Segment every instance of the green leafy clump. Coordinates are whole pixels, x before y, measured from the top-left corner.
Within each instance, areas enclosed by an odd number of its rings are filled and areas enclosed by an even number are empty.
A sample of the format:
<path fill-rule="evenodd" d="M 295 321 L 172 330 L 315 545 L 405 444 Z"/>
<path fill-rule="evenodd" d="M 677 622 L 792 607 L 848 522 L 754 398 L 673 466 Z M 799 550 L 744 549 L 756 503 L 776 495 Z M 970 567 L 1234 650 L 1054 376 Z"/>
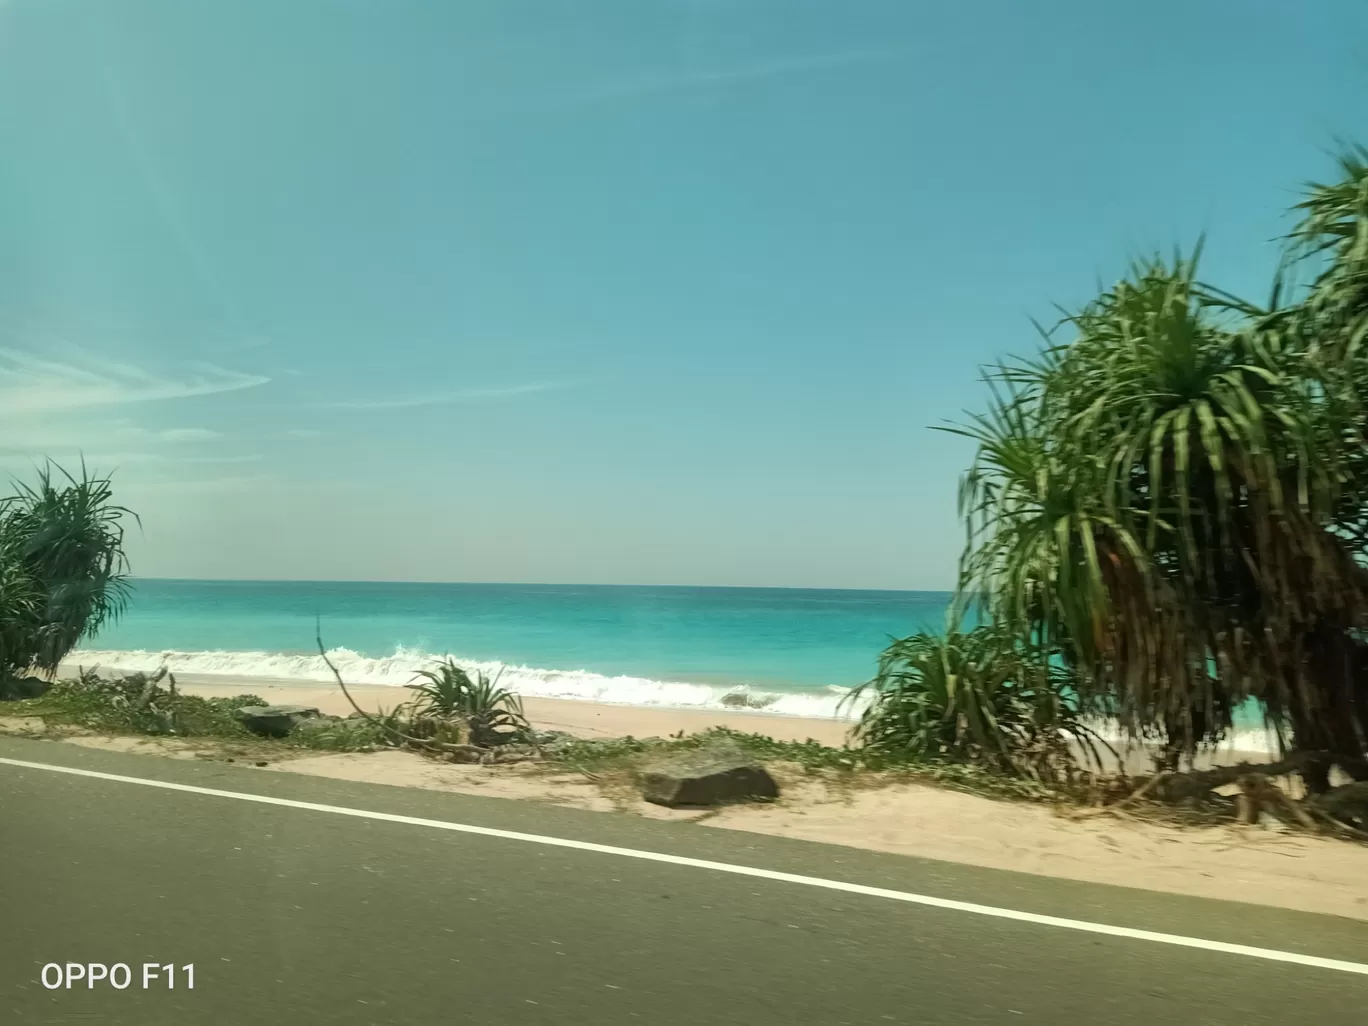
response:
<path fill-rule="evenodd" d="M 402 728 L 401 723 L 382 713 L 378 723 L 355 717 L 329 723 L 325 726 L 295 731 L 283 740 L 285 744 L 325 751 L 349 752 L 370 751 L 378 748 L 397 747 L 393 735 L 382 725 L 387 722 L 397 728 Z"/>
<path fill-rule="evenodd" d="M 660 757 L 722 745 L 768 765 L 787 764 L 799 767 L 806 773 L 821 775 L 827 782 L 842 787 L 877 787 L 899 782 L 921 783 L 991 798 L 1055 803 L 1070 798 L 1070 788 L 1055 781 L 1004 773 L 994 765 L 951 761 L 944 757 L 922 757 L 894 744 L 885 748 L 875 746 L 835 747 L 814 740 L 784 741 L 759 733 L 746 733 L 722 726 L 688 735 L 681 733 L 669 738 L 562 739 L 545 750 L 548 766 L 579 771 L 596 779 L 631 772 Z"/>
<path fill-rule="evenodd" d="M 519 697 L 509 690 L 498 686 L 498 677 L 491 679 L 478 670 L 473 678 L 449 657 L 431 670 L 420 671 L 407 687 L 415 694 L 409 709 L 409 727 L 418 737 L 453 741 L 485 747 L 525 740 L 531 735 L 531 727 L 524 714 Z"/>
<path fill-rule="evenodd" d="M 0 682 L 35 671 L 50 677 L 76 645 L 122 614 L 128 598 L 127 562 L 123 551 L 124 518 L 135 515 L 113 502 L 110 478 L 91 475 L 83 468 L 79 479 L 50 463 L 39 469 L 36 484 L 16 483 L 16 493 L 0 501 Z"/>
<path fill-rule="evenodd" d="M 690 751 L 723 743 L 762 762 L 793 762 L 810 769 L 853 770 L 863 763 L 861 755 L 851 749 L 830 747 L 812 739 L 800 742 L 781 741 L 760 733 L 746 733 L 723 726 L 688 735 L 682 732 L 670 738 L 641 738 L 629 737 L 606 739 L 564 738 L 546 749 L 547 760 L 580 768 L 598 768 L 633 764 L 645 757 Z"/>
<path fill-rule="evenodd" d="M 251 694 L 218 699 L 187 695 L 178 692 L 175 678 L 163 668 L 151 674 L 141 672 L 103 679 L 97 672 L 83 670 L 76 678 L 57 681 L 42 697 L 19 704 L 23 711 L 55 722 L 114 732 L 188 737 L 211 736 L 240 738 L 248 736 L 235 714 L 238 708 L 265 703 Z"/>
<path fill-rule="evenodd" d="M 875 678 L 851 693 L 845 701 L 850 704 L 868 701 L 853 734 L 866 756 L 883 763 L 972 763 L 1019 776 L 1056 779 L 1075 761 L 1071 741 L 1098 760 L 1096 735 L 1082 721 L 1068 695 L 1069 673 L 1017 644 L 1005 628 L 982 625 L 967 632 L 950 629 L 944 636 L 923 633 L 893 642 L 883 653 Z"/>
<path fill-rule="evenodd" d="M 283 740 L 264 740 L 245 729 L 236 712 L 243 708 L 270 704 L 259 696 L 248 694 L 226 697 L 187 695 L 178 690 L 174 675 L 162 668 L 152 674 L 142 672 L 103 678 L 95 670 L 82 670 L 76 678 L 58 680 L 39 698 L 14 703 L 12 709 L 20 715 L 40 717 L 52 723 L 112 733 L 185 738 L 215 738 L 257 744 L 336 751 L 363 751 L 394 744 L 383 724 L 399 725 L 398 712 L 380 715 L 378 724 L 359 718 L 331 721 L 322 726 L 294 732 Z"/>

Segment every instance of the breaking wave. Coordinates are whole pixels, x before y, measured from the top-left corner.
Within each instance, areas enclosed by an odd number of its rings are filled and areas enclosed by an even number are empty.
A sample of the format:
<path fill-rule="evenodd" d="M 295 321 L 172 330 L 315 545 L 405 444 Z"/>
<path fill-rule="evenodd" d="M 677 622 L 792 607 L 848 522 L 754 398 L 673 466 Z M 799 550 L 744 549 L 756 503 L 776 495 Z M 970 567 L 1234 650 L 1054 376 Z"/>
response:
<path fill-rule="evenodd" d="M 837 686 L 799 691 L 756 690 L 747 686 L 730 686 L 662 680 L 626 675 L 609 676 L 586 670 L 559 670 L 456 658 L 469 673 L 478 670 L 490 676 L 501 673 L 500 684 L 523 696 L 574 700 L 643 707 L 740 711 L 798 717 L 850 720 L 864 708 L 856 703 L 841 704 L 850 689 Z M 165 665 L 173 673 L 234 678 L 250 688 L 250 681 L 296 683 L 332 683 L 332 675 L 318 654 L 251 651 L 221 651 L 79 650 L 69 656 L 67 667 L 83 666 L 123 672 L 151 671 Z M 389 657 L 370 657 L 342 647 L 327 653 L 347 683 L 400 686 L 411 682 L 415 673 L 444 657 L 420 650 L 400 647 Z M 1220 747 L 1220 752 L 1277 752 L 1276 739 L 1255 723 L 1237 715 L 1236 731 Z M 1115 723 L 1097 722 L 1091 724 L 1103 738 L 1121 748 L 1126 742 Z"/>
<path fill-rule="evenodd" d="M 850 689 L 835 686 L 803 692 L 763 691 L 743 686 L 731 687 L 621 675 L 609 676 L 586 670 L 560 670 L 456 659 L 467 672 L 478 670 L 491 676 L 501 672 L 500 684 L 523 696 L 589 701 L 621 705 L 686 709 L 722 709 L 814 718 L 851 718 L 857 710 L 837 708 Z M 267 682 L 332 683 L 333 677 L 319 654 L 250 651 L 77 650 L 68 657 L 68 664 L 123 672 L 152 671 L 164 665 L 172 673 L 211 675 Z M 401 686 L 410 682 L 417 670 L 428 668 L 442 656 L 400 647 L 391 656 L 376 658 L 343 648 L 330 650 L 328 656 L 347 683 Z"/>

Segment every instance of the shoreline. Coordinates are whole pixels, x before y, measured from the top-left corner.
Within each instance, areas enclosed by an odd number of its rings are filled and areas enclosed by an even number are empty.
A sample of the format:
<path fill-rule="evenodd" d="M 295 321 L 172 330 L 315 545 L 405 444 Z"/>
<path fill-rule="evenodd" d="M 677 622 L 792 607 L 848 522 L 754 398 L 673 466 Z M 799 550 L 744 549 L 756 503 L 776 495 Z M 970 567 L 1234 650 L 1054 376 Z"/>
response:
<path fill-rule="evenodd" d="M 671 736 L 720 726 L 748 733 L 764 733 L 782 742 L 814 740 L 831 747 L 842 747 L 858 720 L 861 708 L 842 706 L 838 695 L 816 691 L 752 691 L 749 685 L 724 686 L 623 676 L 610 678 L 591 671 L 549 670 L 465 661 L 466 668 L 494 674 L 509 670 L 503 685 L 519 697 L 530 720 L 540 729 L 563 730 L 586 738 Z M 353 712 L 319 655 L 304 653 L 93 651 L 74 653 L 59 669 L 58 676 L 75 676 L 82 664 L 106 674 L 150 672 L 158 666 L 167 668 L 190 693 L 203 686 L 206 698 L 258 693 L 272 704 L 316 705 L 322 713 L 345 716 Z M 414 668 L 401 653 L 385 658 L 360 657 L 346 650 L 334 650 L 348 688 L 368 712 L 396 706 L 409 698 L 403 687 L 414 679 Z M 1241 723 L 1238 715 L 1234 731 L 1220 746 L 1197 753 L 1196 768 L 1235 762 L 1269 762 L 1280 755 L 1275 738 L 1252 722 Z M 1103 749 L 1105 768 L 1147 773 L 1156 747 L 1128 741 L 1113 722 L 1095 721 L 1089 724 L 1097 738 L 1116 749 L 1118 759 Z M 223 662 L 242 655 L 262 656 L 250 673 L 223 666 Z M 763 704 L 732 707 L 721 702 L 729 694 L 768 698 Z M 360 658 L 371 672 L 370 678 L 354 676 L 345 660 Z M 640 701 L 634 685 L 651 684 L 659 701 Z"/>
<path fill-rule="evenodd" d="M 586 700 L 524 696 L 521 701 L 528 719 L 539 729 L 560 730 L 585 738 L 644 737 L 665 737 L 679 732 L 692 733 L 721 726 L 749 733 L 762 733 L 783 741 L 815 740 L 832 747 L 842 746 L 854 721 L 792 716 L 753 710 L 682 709 L 611 704 Z M 176 673 L 179 691 L 204 697 L 227 697 L 252 693 L 272 703 L 314 706 L 326 714 L 346 716 L 354 710 L 336 684 L 331 684 L 192 673 Z M 393 708 L 411 695 L 401 686 L 347 683 L 347 689 L 362 709 L 370 713 Z"/>
<path fill-rule="evenodd" d="M 849 739 L 855 720 L 785 715 L 761 710 L 726 710 L 614 704 L 590 700 L 522 696 L 523 709 L 530 722 L 538 729 L 562 731 L 586 739 L 667 737 L 681 733 L 692 734 L 718 727 L 768 736 L 778 741 L 793 742 L 815 741 L 827 747 L 843 747 Z M 336 684 L 197 673 L 176 673 L 180 691 L 208 698 L 253 694 L 274 705 L 305 705 L 330 715 L 346 716 L 355 711 Z M 348 683 L 346 687 L 363 711 L 370 713 L 391 709 L 410 697 L 402 686 Z M 1244 762 L 1261 763 L 1273 760 L 1272 752 L 1256 747 L 1238 746 L 1239 736 L 1231 744 L 1198 755 L 1197 768 Z M 1134 774 L 1151 771 L 1151 748 L 1115 743 L 1120 760 L 1107 759 L 1106 769 Z"/>
<path fill-rule="evenodd" d="M 737 710 L 726 704 L 726 695 L 743 695 L 757 703 L 744 709 L 783 717 L 843 720 L 842 704 L 856 685 L 803 685 L 773 681 L 763 684 L 716 674 L 703 678 L 665 674 L 657 677 L 584 669 L 564 669 L 487 660 L 460 659 L 461 668 L 499 678 L 503 686 L 524 698 L 592 702 L 614 706 L 731 712 Z M 74 675 L 81 665 L 106 673 L 152 672 L 163 666 L 180 680 L 245 680 L 303 686 L 334 687 L 332 672 L 316 651 L 260 651 L 90 650 L 72 652 L 59 670 L 60 675 Z M 395 688 L 410 684 L 419 670 L 431 668 L 442 656 L 399 648 L 389 656 L 366 656 L 344 648 L 334 648 L 327 653 L 350 688 L 365 685 Z"/>

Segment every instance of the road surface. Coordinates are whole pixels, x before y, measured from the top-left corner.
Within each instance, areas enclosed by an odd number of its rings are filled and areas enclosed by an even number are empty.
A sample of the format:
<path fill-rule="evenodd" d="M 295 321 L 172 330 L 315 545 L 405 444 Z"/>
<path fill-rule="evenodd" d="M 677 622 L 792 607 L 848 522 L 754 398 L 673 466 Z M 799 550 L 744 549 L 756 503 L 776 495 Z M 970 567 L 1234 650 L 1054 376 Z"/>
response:
<path fill-rule="evenodd" d="M 0 738 L 0 1022 L 146 1026 L 443 1023 L 666 1026 L 838 1024 L 1116 1024 L 1360 1024 L 1368 1005 L 1368 923 L 1072 882 L 775 838 L 509 801 L 326 780 L 214 763 L 185 762 L 88 750 L 55 742 Z M 66 964 L 129 965 L 129 986 L 42 984 L 64 978 Z M 172 990 L 163 967 L 143 985 L 143 965 L 178 967 Z M 1268 950 L 1265 956 L 1228 950 L 1229 944 Z"/>

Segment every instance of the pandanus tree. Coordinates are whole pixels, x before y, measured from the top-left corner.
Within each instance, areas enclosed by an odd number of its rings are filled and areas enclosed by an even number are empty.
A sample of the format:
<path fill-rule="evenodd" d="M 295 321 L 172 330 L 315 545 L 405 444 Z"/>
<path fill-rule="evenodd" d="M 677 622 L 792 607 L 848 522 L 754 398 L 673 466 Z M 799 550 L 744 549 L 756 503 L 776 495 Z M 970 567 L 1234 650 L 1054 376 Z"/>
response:
<path fill-rule="evenodd" d="M 959 430 L 978 442 L 976 459 L 962 486 L 961 507 L 970 528 L 960 587 L 961 603 L 979 603 L 981 615 L 1030 642 L 1033 652 L 1069 667 L 1078 703 L 1119 720 L 1135 737 L 1163 736 L 1174 759 L 1228 733 L 1237 704 L 1257 699 L 1274 727 L 1298 749 L 1331 752 L 1349 767 L 1361 756 L 1368 719 L 1368 503 L 1368 361 L 1368 155 L 1358 150 L 1341 162 L 1342 181 L 1311 189 L 1292 239 L 1294 266 L 1314 265 L 1314 276 L 1290 304 L 1280 283 L 1266 308 L 1249 304 L 1199 282 L 1197 257 L 1150 261 L 1060 323 L 1073 336 L 1060 344 L 1052 332 L 1038 359 L 996 369 L 991 410 Z M 1329 765 L 1321 762 L 1306 771 L 1309 787 L 1323 790 Z"/>
<path fill-rule="evenodd" d="M 74 647 L 120 615 L 128 598 L 127 563 L 123 547 L 123 520 L 133 514 L 113 502 L 111 480 L 82 471 L 79 479 L 49 463 L 39 470 L 34 484 L 18 483 L 16 493 L 0 502 L 0 681 L 29 672 L 54 673 Z"/>

